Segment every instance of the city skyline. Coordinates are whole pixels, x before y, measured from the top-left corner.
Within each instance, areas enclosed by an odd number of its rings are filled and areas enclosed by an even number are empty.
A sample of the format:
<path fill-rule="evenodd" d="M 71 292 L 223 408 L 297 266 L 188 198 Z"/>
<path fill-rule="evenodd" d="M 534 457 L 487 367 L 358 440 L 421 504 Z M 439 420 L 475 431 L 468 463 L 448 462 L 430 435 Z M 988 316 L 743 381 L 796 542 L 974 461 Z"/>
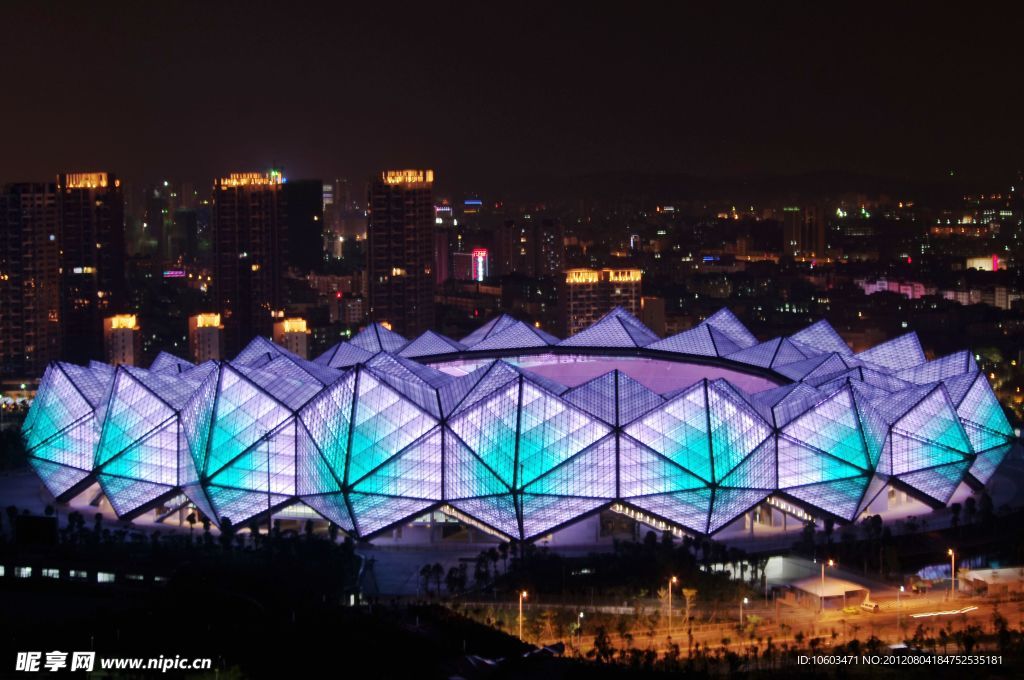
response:
<path fill-rule="evenodd" d="M 861 678 L 895 664 L 1020 676 L 1024 665 L 1024 94 L 1021 7 L 854 3 L 354 3 L 250 0 L 80 3 L 9 0 L 0 12 L 0 60 L 7 76 L 0 116 L 0 513 L 0 676 L 41 671 L 259 679 L 323 675 L 322 648 L 345 669 L 372 667 L 376 676 L 411 678 L 712 677 L 775 678 L 829 670 Z"/>

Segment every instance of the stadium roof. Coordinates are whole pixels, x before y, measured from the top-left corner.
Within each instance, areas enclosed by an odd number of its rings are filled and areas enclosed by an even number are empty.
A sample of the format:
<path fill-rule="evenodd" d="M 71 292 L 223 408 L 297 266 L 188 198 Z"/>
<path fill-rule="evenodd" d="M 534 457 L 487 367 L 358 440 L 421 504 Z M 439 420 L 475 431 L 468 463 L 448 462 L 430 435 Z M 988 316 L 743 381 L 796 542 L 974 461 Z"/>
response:
<path fill-rule="evenodd" d="M 511 538 L 529 540 L 616 503 L 697 534 L 713 534 L 768 497 L 780 497 L 814 515 L 853 521 L 885 483 L 895 483 L 934 507 L 946 503 L 962 481 L 986 482 L 1017 440 L 999 404 L 968 351 L 928 361 L 912 333 L 855 355 L 824 320 L 793 335 L 759 341 L 726 309 L 690 329 L 661 340 L 630 313 L 616 308 L 588 329 L 562 341 L 504 314 L 457 342 L 431 330 L 410 341 L 376 323 L 311 362 L 258 337 L 231 361 L 198 365 L 161 353 L 149 368 L 50 364 L 23 427 L 34 468 L 53 495 L 65 499 L 98 481 L 119 516 L 131 518 L 182 493 L 214 520 L 244 521 L 302 502 L 353 535 L 369 537 L 434 509 L 448 512 Z M 609 356 L 608 371 L 568 386 L 517 363 L 520 356 L 547 357 L 566 363 Z M 624 356 L 695 365 L 694 374 L 664 372 L 679 383 L 656 391 L 622 370 Z M 772 378 L 766 388 L 746 393 L 727 373 L 699 372 L 708 365 Z M 470 367 L 455 376 L 453 361 Z"/>

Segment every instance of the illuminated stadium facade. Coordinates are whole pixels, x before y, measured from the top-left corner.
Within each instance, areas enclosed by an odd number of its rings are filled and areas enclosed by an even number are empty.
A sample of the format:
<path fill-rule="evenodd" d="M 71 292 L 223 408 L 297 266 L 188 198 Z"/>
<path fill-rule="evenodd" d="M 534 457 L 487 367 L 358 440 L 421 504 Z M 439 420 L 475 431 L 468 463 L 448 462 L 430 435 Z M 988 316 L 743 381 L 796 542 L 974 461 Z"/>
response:
<path fill-rule="evenodd" d="M 824 320 L 793 335 L 760 342 L 726 309 L 691 329 L 661 340 L 632 315 L 617 308 L 592 326 L 563 341 L 505 315 L 457 342 L 430 331 L 410 341 L 376 324 L 310 362 L 258 337 L 231 362 L 189 363 L 162 353 L 150 368 L 50 364 L 24 426 L 32 465 L 52 495 L 66 501 L 97 483 L 119 517 L 131 519 L 174 499 L 190 501 L 215 522 L 226 516 L 238 525 L 301 503 L 353 535 L 367 539 L 435 510 L 509 539 L 532 540 L 609 507 L 652 523 L 696 534 L 714 534 L 762 503 L 844 521 L 855 520 L 884 489 L 896 488 L 935 508 L 946 504 L 962 482 L 975 488 L 988 480 L 1015 443 L 1014 434 L 985 377 L 967 351 L 928 361 L 913 333 L 855 355 Z"/>

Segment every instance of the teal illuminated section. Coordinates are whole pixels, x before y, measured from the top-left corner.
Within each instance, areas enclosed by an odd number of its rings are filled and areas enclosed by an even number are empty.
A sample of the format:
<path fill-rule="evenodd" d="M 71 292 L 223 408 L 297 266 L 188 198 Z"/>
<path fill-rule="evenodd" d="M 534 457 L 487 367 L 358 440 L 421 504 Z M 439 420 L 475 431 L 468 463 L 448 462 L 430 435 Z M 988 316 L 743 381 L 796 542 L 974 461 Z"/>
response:
<path fill-rule="evenodd" d="M 710 425 L 710 438 L 715 481 L 720 482 L 738 467 L 764 442 L 772 435 L 772 430 L 763 417 L 754 410 L 735 389 L 723 380 L 707 384 L 708 412 L 708 421 Z"/>
<path fill-rule="evenodd" d="M 617 308 L 585 332 L 561 342 L 505 315 L 458 342 L 430 332 L 410 341 L 376 324 L 310 362 L 258 337 L 232 361 L 195 365 L 164 353 L 148 368 L 58 364 L 48 367 L 23 427 L 31 465 L 52 495 L 65 500 L 98 483 L 119 517 L 132 518 L 182 493 L 206 516 L 241 523 L 299 501 L 355 536 L 370 537 L 430 511 L 443 510 L 508 538 L 531 540 L 616 503 L 697 534 L 714 534 L 772 495 L 820 516 L 852 521 L 888 482 L 896 482 L 936 508 L 947 502 L 963 481 L 988 482 L 1018 441 L 994 393 L 967 350 L 927 362 L 917 337 L 910 333 L 858 354 L 823 320 L 789 337 L 757 339 L 727 310 L 671 337 L 659 339 L 629 312 Z M 631 357 L 690 363 L 720 363 L 731 371 L 769 373 L 779 386 L 749 394 L 728 381 L 703 379 L 656 390 L 621 366 L 624 351 Z M 582 346 L 600 362 L 604 346 L 615 368 L 572 387 L 520 367 L 523 353 L 575 362 Z"/>
<path fill-rule="evenodd" d="M 702 380 L 664 405 L 625 427 L 623 431 L 641 443 L 654 450 L 692 475 L 709 484 L 713 479 L 710 433 L 710 416 L 707 403 L 707 382 Z"/>
<path fill-rule="evenodd" d="M 1014 438 L 1014 434 L 1003 408 L 999 403 L 989 384 L 982 374 L 978 373 L 959 405 L 957 412 L 974 449 L 979 452 L 1003 446 Z"/>
<path fill-rule="evenodd" d="M 351 429 L 347 481 L 354 484 L 428 431 L 437 421 L 388 384 L 376 378 L 370 372 L 362 371 L 358 377 L 355 414 Z"/>
<path fill-rule="evenodd" d="M 94 371 L 88 368 L 55 362 L 48 367 L 41 381 L 37 395 L 23 424 L 23 433 L 32 466 L 50 493 L 59 498 L 93 476 L 97 446 L 100 434 L 99 419 L 104 395 L 113 379 L 113 370 L 108 367 L 99 368 Z"/>
<path fill-rule="evenodd" d="M 451 429 L 497 477 L 510 487 L 516 483 L 516 450 L 519 421 L 519 380 L 500 388 L 491 396 L 469 410 L 456 416 L 449 424 Z"/>

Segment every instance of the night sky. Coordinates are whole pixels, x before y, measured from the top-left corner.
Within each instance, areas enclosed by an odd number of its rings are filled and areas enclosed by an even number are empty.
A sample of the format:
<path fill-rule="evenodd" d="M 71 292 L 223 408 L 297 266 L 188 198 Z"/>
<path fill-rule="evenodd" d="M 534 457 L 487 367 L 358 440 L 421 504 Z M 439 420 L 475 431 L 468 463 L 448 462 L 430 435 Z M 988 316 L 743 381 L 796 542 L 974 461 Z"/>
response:
<path fill-rule="evenodd" d="M 373 9 L 281 1 L 265 3 L 4 3 L 0 29 L 3 82 L 0 181 L 46 178 L 63 169 L 111 169 L 138 183 L 167 177 L 201 182 L 227 171 L 284 166 L 289 177 L 365 176 L 384 166 L 431 166 L 446 186 L 492 190 L 523 177 L 556 177 L 612 171 L 659 171 L 721 176 L 836 170 L 920 180 L 957 174 L 1005 183 L 1024 162 L 1022 16 L 969 4 L 970 15 L 945 12 L 935 3 L 904 9 L 858 3 L 838 13 L 824 3 L 674 10 L 665 4 L 622 3 L 620 12 L 598 10 L 595 3 L 551 10 L 546 4 L 508 3 L 506 12 L 477 3 L 364 3 Z"/>

